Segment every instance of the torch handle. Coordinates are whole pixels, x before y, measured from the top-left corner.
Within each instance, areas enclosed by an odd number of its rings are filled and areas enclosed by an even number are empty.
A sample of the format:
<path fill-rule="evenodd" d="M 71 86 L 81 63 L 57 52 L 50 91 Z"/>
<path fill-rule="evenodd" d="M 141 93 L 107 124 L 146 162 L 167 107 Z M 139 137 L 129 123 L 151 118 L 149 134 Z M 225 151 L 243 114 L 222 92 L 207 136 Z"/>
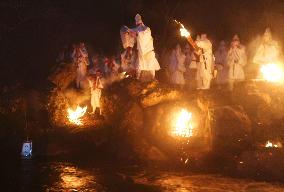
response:
<path fill-rule="evenodd" d="M 192 46 L 195 51 L 201 50 L 200 49 L 196 44 L 191 37 L 192 36 L 188 36 L 187 39 L 187 40 L 191 46 Z"/>

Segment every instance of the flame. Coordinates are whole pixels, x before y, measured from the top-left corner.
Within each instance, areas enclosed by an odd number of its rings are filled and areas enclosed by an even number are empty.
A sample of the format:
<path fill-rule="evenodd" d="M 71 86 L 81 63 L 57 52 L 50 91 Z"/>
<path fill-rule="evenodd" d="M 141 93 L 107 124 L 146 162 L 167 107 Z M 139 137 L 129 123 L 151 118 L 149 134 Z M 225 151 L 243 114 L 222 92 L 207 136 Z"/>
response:
<path fill-rule="evenodd" d="M 67 109 L 68 115 L 69 116 L 67 116 L 70 122 L 77 125 L 82 125 L 83 123 L 81 121 L 81 117 L 83 117 L 86 112 L 87 108 L 87 106 L 83 107 L 83 108 L 78 105 L 76 109 L 77 110 L 73 110 L 70 108 Z"/>
<path fill-rule="evenodd" d="M 265 147 L 268 148 L 281 148 L 282 146 L 283 145 L 279 142 L 273 144 L 273 143 L 268 140 L 266 143 Z"/>
<path fill-rule="evenodd" d="M 176 20 L 173 20 L 181 26 L 180 30 L 180 34 L 183 38 L 184 37 L 188 38 L 190 36 L 190 32 L 185 28 L 183 24 Z"/>
<path fill-rule="evenodd" d="M 284 81 L 284 72 L 282 68 L 277 65 L 273 63 L 270 64 L 262 65 L 260 70 L 262 75 L 263 79 L 269 82 L 277 83 L 282 82 Z"/>
<path fill-rule="evenodd" d="M 188 38 L 190 35 L 189 31 L 185 28 L 183 24 L 181 24 L 180 32 L 181 36 Z"/>
<path fill-rule="evenodd" d="M 184 109 L 182 109 L 179 113 L 175 121 L 174 122 L 174 130 L 173 128 L 172 133 L 174 136 L 185 137 L 191 137 L 192 135 L 192 128 L 193 130 L 192 121 L 192 113 L 191 113 Z"/>

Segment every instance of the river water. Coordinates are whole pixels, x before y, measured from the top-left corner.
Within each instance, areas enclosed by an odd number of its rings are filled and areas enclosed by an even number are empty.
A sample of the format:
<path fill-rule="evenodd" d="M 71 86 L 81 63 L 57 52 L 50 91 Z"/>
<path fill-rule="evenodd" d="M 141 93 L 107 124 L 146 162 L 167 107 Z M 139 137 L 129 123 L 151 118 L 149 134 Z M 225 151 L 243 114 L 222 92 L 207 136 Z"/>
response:
<path fill-rule="evenodd" d="M 1 177 L 2 184 L 1 191 L 42 191 L 51 192 L 64 191 L 68 192 L 81 191 L 106 192 L 137 192 L 141 191 L 152 192 L 224 192 L 230 191 L 243 192 L 259 192 L 263 191 L 268 192 L 284 191 L 284 184 L 260 182 L 244 179 L 238 179 L 212 174 L 199 174 L 181 171 L 163 170 L 156 168 L 142 168 L 138 166 L 115 166 L 116 162 L 101 164 L 86 160 L 82 163 L 66 161 L 67 160 L 45 160 L 41 161 L 29 160 L 21 160 L 16 163 L 9 161 L 5 163 L 4 171 Z"/>

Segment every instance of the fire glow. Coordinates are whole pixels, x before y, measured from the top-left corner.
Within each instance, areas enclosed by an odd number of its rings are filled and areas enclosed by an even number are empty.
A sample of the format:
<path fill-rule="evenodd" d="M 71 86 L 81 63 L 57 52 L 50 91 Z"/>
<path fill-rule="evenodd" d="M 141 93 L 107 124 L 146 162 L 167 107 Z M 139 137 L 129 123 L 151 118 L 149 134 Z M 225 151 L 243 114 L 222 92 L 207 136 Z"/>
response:
<path fill-rule="evenodd" d="M 87 106 L 83 107 L 77 106 L 78 107 L 74 110 L 73 110 L 70 108 L 67 109 L 68 115 L 69 116 L 67 116 L 70 122 L 77 125 L 83 125 L 81 118 L 83 117 L 87 110 Z"/>
<path fill-rule="evenodd" d="M 193 127 L 192 122 L 192 113 L 191 113 L 184 109 L 183 109 L 177 114 L 177 118 L 174 121 L 172 133 L 174 136 L 183 137 L 191 137 L 193 135 L 192 132 Z"/>
<path fill-rule="evenodd" d="M 281 148 L 282 146 L 283 145 L 279 142 L 275 143 L 273 143 L 269 141 L 267 141 L 265 147 L 268 148 Z"/>
<path fill-rule="evenodd" d="M 180 34 L 183 38 L 184 37 L 188 38 L 190 36 L 190 32 L 185 28 L 183 24 L 175 20 L 173 20 L 181 26 L 180 30 Z"/>
<path fill-rule="evenodd" d="M 261 67 L 260 71 L 263 79 L 269 82 L 278 83 L 283 82 L 284 80 L 284 72 L 282 68 L 277 65 L 272 63 L 271 64 L 267 64 L 262 66 Z"/>

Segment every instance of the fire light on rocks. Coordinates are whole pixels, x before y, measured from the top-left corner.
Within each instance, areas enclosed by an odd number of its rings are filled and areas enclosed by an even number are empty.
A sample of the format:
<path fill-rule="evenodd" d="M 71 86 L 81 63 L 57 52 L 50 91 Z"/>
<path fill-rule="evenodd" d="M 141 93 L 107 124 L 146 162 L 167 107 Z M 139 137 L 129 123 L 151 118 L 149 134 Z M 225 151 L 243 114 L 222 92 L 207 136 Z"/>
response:
<path fill-rule="evenodd" d="M 172 133 L 174 136 L 183 137 L 190 137 L 194 134 L 192 132 L 193 128 L 192 121 L 192 113 L 191 113 L 184 109 L 182 109 L 177 115 L 177 116 L 173 122 L 173 128 Z"/>
<path fill-rule="evenodd" d="M 263 79 L 269 82 L 278 83 L 280 83 L 284 81 L 284 73 L 283 69 L 276 64 L 272 63 L 271 64 L 267 64 L 262 66 L 261 67 L 260 71 Z"/>
<path fill-rule="evenodd" d="M 70 108 L 67 109 L 68 114 L 67 116 L 70 122 L 77 125 L 83 125 L 81 118 L 83 117 L 87 110 L 87 106 L 83 107 L 77 106 L 78 107 L 74 110 L 73 110 Z"/>

